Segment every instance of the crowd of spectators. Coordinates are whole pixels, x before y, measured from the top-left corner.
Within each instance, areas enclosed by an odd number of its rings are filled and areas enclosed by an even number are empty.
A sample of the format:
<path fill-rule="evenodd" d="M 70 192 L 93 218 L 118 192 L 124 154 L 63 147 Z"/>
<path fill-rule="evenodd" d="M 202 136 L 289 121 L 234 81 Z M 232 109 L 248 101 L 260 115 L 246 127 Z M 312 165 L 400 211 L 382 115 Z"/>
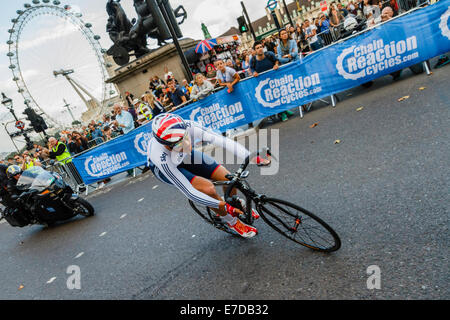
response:
<path fill-rule="evenodd" d="M 219 88 L 223 88 L 232 93 L 236 84 L 247 77 L 256 77 L 262 72 L 273 69 L 277 70 L 279 66 L 294 61 L 339 39 L 344 31 L 344 20 L 349 17 L 354 17 L 363 22 L 370 27 L 387 20 L 399 14 L 398 0 L 349 0 L 345 6 L 339 1 L 330 2 L 327 12 L 321 11 L 317 16 L 299 23 L 294 26 L 289 25 L 276 33 L 260 41 L 256 41 L 250 50 L 240 50 L 239 46 L 234 46 L 226 59 L 211 54 L 211 62 L 205 66 L 204 72 L 195 69 L 193 82 L 189 82 L 185 79 L 176 79 L 172 73 L 166 65 L 163 77 L 155 75 L 149 79 L 148 90 L 140 97 L 136 96 L 129 92 L 125 93 L 124 104 L 116 104 L 110 114 L 104 114 L 101 121 L 91 121 L 87 126 L 83 126 L 73 131 L 69 130 L 63 131 L 57 140 L 63 143 L 72 157 L 102 143 L 109 141 L 146 123 L 160 113 L 173 111 L 187 104 L 204 98 Z M 17 164 L 24 168 L 33 164 L 39 165 L 54 157 L 51 145 L 43 146 L 35 145 L 34 149 L 8 159 L 8 163 Z M 275 116 L 283 121 L 287 120 L 292 113 L 288 111 Z M 398 77 L 400 72 L 392 76 Z"/>

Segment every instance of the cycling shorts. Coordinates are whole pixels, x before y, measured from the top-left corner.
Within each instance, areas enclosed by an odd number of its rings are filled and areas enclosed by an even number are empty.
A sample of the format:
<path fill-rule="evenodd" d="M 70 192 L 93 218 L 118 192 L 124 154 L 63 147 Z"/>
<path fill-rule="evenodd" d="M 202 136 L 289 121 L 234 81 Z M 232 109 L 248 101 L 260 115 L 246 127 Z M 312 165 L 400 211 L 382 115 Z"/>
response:
<path fill-rule="evenodd" d="M 214 159 L 203 153 L 195 150 L 192 150 L 190 157 L 186 157 L 184 161 L 177 168 L 187 179 L 191 184 L 195 177 L 199 176 L 207 179 L 211 179 L 214 173 L 220 166 Z M 168 184 L 173 185 L 160 170 L 152 163 L 150 163 L 150 169 L 153 173 L 159 180 Z"/>

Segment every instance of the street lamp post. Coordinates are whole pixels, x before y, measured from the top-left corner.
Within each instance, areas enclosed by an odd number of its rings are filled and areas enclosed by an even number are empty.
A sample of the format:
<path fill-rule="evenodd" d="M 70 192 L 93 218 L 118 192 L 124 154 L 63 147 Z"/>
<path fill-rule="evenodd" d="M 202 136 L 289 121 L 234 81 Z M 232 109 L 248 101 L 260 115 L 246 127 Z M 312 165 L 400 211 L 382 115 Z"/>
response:
<path fill-rule="evenodd" d="M 6 97 L 4 93 L 2 93 L 2 99 L 1 104 L 3 104 L 11 113 L 16 121 L 17 123 L 19 120 L 15 114 L 14 110 L 13 109 L 13 102 L 11 98 Z M 33 144 L 26 132 L 25 133 L 22 127 L 21 129 L 21 133 L 24 137 L 26 142 L 26 146 L 27 150 L 31 150 L 33 148 Z"/>

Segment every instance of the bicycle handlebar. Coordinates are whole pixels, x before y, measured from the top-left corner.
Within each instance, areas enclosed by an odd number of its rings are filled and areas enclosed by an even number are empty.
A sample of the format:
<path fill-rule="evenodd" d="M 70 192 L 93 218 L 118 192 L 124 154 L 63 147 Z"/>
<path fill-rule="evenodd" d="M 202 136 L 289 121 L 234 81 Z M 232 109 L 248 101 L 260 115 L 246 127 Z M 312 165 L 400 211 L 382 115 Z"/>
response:
<path fill-rule="evenodd" d="M 262 149 L 249 154 L 246 158 L 243 164 L 241 164 L 239 168 L 234 175 L 228 175 L 226 176 L 231 182 L 225 192 L 225 200 L 226 202 L 230 202 L 231 198 L 230 199 L 230 194 L 235 185 L 238 181 L 240 178 L 242 174 L 249 164 L 251 159 L 256 156 L 260 156 L 260 153 L 266 152 L 266 155 L 270 155 L 271 157 L 270 149 L 268 148 L 262 148 Z"/>

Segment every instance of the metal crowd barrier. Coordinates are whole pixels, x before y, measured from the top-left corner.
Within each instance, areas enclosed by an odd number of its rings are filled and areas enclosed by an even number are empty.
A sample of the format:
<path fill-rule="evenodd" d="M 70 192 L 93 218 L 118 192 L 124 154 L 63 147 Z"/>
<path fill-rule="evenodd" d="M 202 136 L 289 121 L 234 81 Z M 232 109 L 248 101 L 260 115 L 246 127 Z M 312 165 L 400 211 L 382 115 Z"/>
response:
<path fill-rule="evenodd" d="M 41 162 L 43 168 L 49 171 L 58 173 L 69 186 L 78 194 L 82 192 L 86 191 L 86 196 L 88 193 L 88 186 L 84 184 L 84 183 L 74 164 L 70 162 L 64 164 L 60 162 L 53 160 L 49 159 Z"/>

